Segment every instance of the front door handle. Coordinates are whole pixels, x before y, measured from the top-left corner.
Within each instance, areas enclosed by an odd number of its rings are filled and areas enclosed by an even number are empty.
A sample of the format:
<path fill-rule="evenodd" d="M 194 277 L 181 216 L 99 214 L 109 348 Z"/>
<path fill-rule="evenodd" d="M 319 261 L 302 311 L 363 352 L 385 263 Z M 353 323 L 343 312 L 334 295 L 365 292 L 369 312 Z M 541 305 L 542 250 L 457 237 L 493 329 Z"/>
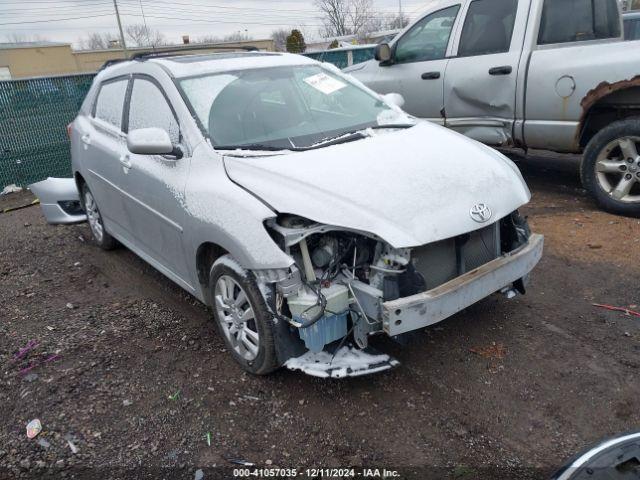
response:
<path fill-rule="evenodd" d="M 512 67 L 510 66 L 497 66 L 499 67 L 494 67 L 489 70 L 489 74 L 494 76 L 501 75 L 508 75 L 512 73 Z"/>
<path fill-rule="evenodd" d="M 421 78 L 424 80 L 432 80 L 439 79 L 441 75 L 440 72 L 426 72 L 421 75 Z"/>
<path fill-rule="evenodd" d="M 83 136 L 82 134 L 81 140 L 84 144 L 89 145 L 90 145 L 91 141 L 90 136 L 89 134 L 84 134 Z"/>
<path fill-rule="evenodd" d="M 124 155 L 119 158 L 119 161 L 125 169 L 131 169 L 132 166 L 129 155 Z"/>

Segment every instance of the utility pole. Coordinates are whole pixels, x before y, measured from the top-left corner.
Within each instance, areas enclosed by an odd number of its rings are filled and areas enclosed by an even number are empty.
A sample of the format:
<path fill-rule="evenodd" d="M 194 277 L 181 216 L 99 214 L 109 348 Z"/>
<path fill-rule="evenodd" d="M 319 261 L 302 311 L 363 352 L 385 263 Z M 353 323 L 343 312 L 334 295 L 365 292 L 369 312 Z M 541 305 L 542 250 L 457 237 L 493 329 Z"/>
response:
<path fill-rule="evenodd" d="M 122 25 L 119 13 L 117 2 L 117 0 L 113 0 L 119 30 L 120 36 L 121 45 L 123 49 L 125 58 L 128 58 L 128 54 L 126 46 L 125 38 L 124 37 Z"/>
<path fill-rule="evenodd" d="M 399 12 L 398 16 L 399 22 L 398 28 L 402 29 L 403 27 L 403 21 L 402 4 L 402 0 L 398 0 L 399 6 Z"/>

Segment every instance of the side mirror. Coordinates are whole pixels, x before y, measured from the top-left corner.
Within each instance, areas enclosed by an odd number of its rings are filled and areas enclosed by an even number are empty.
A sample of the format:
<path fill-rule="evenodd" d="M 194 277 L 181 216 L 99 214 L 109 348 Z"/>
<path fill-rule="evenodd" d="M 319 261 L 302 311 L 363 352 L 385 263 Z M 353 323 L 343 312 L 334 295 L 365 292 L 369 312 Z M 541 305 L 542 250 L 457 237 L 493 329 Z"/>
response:
<path fill-rule="evenodd" d="M 390 61 L 392 57 L 390 45 L 386 43 L 381 43 L 376 46 L 375 49 L 374 57 L 377 61 L 382 62 L 386 62 Z"/>
<path fill-rule="evenodd" d="M 385 102 L 398 107 L 401 108 L 403 107 L 405 103 L 405 99 L 404 98 L 401 94 L 397 93 L 391 93 L 387 94 L 382 96 L 382 97 Z"/>
<path fill-rule="evenodd" d="M 129 132 L 127 138 L 127 147 L 131 153 L 143 155 L 174 155 L 179 158 L 183 157 L 179 147 L 173 145 L 169 135 L 165 130 L 158 128 L 143 128 L 134 130 Z"/>

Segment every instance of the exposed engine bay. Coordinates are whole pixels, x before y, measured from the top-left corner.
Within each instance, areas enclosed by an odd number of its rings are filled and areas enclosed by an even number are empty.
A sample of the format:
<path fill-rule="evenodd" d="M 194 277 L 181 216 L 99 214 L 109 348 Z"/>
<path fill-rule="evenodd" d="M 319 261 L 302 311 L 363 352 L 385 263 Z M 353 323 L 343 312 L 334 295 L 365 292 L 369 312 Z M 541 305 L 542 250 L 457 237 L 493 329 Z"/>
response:
<path fill-rule="evenodd" d="M 384 333 L 394 337 L 402 327 L 402 319 L 396 319 L 392 326 L 385 322 L 384 303 L 407 298 L 435 289 L 516 249 L 528 242 L 530 231 L 525 219 L 515 212 L 502 219 L 477 230 L 453 238 L 414 248 L 395 249 L 382 240 L 370 234 L 319 224 L 297 216 L 283 215 L 268 221 L 266 225 L 273 239 L 295 262 L 288 277 L 275 279 L 263 272 L 260 281 L 275 284 L 274 297 L 270 303 L 275 317 L 288 324 L 289 330 L 298 337 L 303 347 L 304 357 L 315 367 L 306 372 L 320 376 L 351 376 L 366 373 L 374 367 L 378 372 L 386 364 L 388 369 L 398 363 L 394 360 L 383 358 L 369 347 L 368 337 L 373 334 Z M 360 349 L 376 361 L 368 367 L 361 362 L 355 361 L 353 371 L 343 368 L 336 375 L 326 374 L 337 370 L 329 365 L 322 375 L 317 373 L 317 365 L 332 359 L 353 356 Z M 516 290 L 524 293 L 524 278 L 502 288 L 512 296 Z M 300 357 L 296 356 L 289 365 L 301 370 Z M 333 356 L 327 357 L 327 352 L 333 352 Z M 401 315 L 400 308 L 394 314 Z"/>

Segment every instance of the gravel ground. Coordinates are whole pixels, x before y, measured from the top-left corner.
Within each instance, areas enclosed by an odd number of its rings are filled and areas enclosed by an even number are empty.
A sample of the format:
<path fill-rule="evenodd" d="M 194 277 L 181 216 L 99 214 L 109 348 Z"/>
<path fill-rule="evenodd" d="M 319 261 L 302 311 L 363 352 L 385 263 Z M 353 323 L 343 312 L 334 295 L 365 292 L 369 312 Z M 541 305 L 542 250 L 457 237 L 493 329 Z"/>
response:
<path fill-rule="evenodd" d="M 628 307 L 640 302 L 637 284 L 640 273 L 640 221 L 601 213 L 579 187 L 576 160 L 536 157 L 519 164 L 534 194 L 531 204 L 524 209 L 535 232 L 546 234 L 546 254 L 535 272 L 528 294 L 511 300 L 494 295 L 442 323 L 418 332 L 406 347 L 381 338 L 376 346 L 400 359 L 402 365 L 390 372 L 362 378 L 330 382 L 283 370 L 267 377 L 250 377 L 237 367 L 214 331 L 208 310 L 124 248 L 106 253 L 91 244 L 87 225 L 48 227 L 36 206 L 0 215 L 0 477 L 135 478 L 143 477 L 196 478 L 202 468 L 206 478 L 229 478 L 229 459 L 244 459 L 260 466 L 299 467 L 360 466 L 402 469 L 403 475 L 414 478 L 545 478 L 570 455 L 605 436 L 637 428 L 640 423 L 640 319 L 594 307 L 593 302 Z M 12 194 L 0 200 L 0 208 L 31 202 L 30 194 Z M 43 431 L 33 440 L 26 438 L 25 425 L 38 417 Z M 18 354 L 31 341 L 32 349 Z"/>

